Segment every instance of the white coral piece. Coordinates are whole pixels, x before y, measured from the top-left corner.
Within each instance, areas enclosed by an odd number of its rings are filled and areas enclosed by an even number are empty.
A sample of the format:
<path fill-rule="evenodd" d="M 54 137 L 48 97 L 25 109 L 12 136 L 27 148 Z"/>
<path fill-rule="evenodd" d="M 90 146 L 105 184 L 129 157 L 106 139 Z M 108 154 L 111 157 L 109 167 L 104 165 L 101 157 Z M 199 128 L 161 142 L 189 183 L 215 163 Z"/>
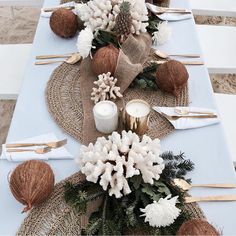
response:
<path fill-rule="evenodd" d="M 110 31 L 115 28 L 115 17 L 119 14 L 120 10 L 120 5 L 124 0 L 92 0 L 85 4 L 77 4 L 76 9 L 77 14 L 84 23 L 85 26 L 91 28 L 94 33 L 100 29 Z M 125 0 L 129 2 L 130 2 L 131 6 L 130 10 L 132 21 L 131 33 L 136 34 L 145 33 L 148 25 L 148 12 L 147 8 L 145 4 L 145 0 Z"/>
<path fill-rule="evenodd" d="M 172 33 L 171 28 L 168 23 L 169 22 L 166 21 L 159 23 L 157 27 L 157 31 L 155 31 L 152 35 L 153 44 L 155 45 L 155 46 L 164 44 L 165 43 L 170 39 Z"/>
<path fill-rule="evenodd" d="M 154 180 L 158 180 L 164 168 L 163 160 L 160 156 L 160 140 L 156 139 L 152 140 L 149 136 L 144 135 L 141 141 L 139 136 L 131 131 L 127 132 L 123 130 L 121 134 L 114 132 L 107 138 L 103 137 L 98 138 L 95 144 L 90 143 L 88 146 L 82 146 L 81 148 L 79 163 L 81 168 L 81 172 L 86 175 L 87 180 L 95 183 L 99 182 L 105 191 L 109 190 L 109 196 L 115 195 L 116 198 L 119 198 L 130 193 L 131 191 L 127 179 L 135 175 L 142 175 L 143 182 L 153 184 Z"/>
<path fill-rule="evenodd" d="M 92 47 L 92 42 L 94 38 L 93 32 L 92 32 L 90 28 L 89 29 L 88 27 L 81 31 L 78 37 L 77 43 L 77 47 L 78 51 L 82 57 L 83 58 L 87 58 L 90 53 L 93 46 Z"/>
<path fill-rule="evenodd" d="M 105 73 L 98 76 L 98 80 L 93 83 L 99 87 L 97 88 L 93 88 L 93 90 L 91 94 L 91 100 L 93 100 L 95 104 L 100 101 L 108 100 L 112 99 L 116 99 L 118 97 L 123 97 L 121 93 L 120 92 L 120 87 L 116 86 L 117 80 L 117 78 L 112 77 L 110 72 L 106 73 L 105 75 Z"/>
<path fill-rule="evenodd" d="M 140 211 L 144 213 L 144 214 L 140 216 L 145 216 L 145 222 L 148 222 L 150 226 L 155 227 L 165 227 L 170 225 L 175 222 L 174 221 L 179 215 L 181 211 L 181 210 L 176 207 L 176 203 L 178 196 L 171 198 L 171 195 L 169 195 L 165 198 L 160 198 L 158 202 L 155 201 L 151 204 L 147 205 L 144 209 L 140 209 Z"/>
<path fill-rule="evenodd" d="M 111 30 L 114 28 L 115 22 L 114 16 L 112 13 L 112 2 L 109 0 L 92 0 L 84 4 L 77 4 L 76 10 L 77 14 L 84 23 L 85 26 L 91 28 L 93 32 L 99 30 L 99 29 L 104 30 Z"/>

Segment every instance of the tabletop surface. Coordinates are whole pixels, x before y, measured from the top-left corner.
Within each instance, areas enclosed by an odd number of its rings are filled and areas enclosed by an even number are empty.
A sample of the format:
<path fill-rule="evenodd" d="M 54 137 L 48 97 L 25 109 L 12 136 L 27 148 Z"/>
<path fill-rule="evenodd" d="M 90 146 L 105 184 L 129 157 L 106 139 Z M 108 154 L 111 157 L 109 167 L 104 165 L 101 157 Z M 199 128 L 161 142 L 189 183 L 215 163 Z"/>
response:
<path fill-rule="evenodd" d="M 8 136 L 7 142 L 11 142 L 38 135 L 53 132 L 60 138 L 68 138 L 67 148 L 76 158 L 79 154 L 80 144 L 75 140 L 61 130 L 54 121 L 48 112 L 44 94 L 47 83 L 52 72 L 58 65 L 35 66 L 34 64 L 36 55 L 66 53 L 76 51 L 76 43 L 77 37 L 68 40 L 60 38 L 53 34 L 48 23 L 49 19 L 41 17 L 38 26 L 32 49 L 31 57 L 29 61 L 25 72 L 23 84 L 17 103 Z M 185 152 L 186 157 L 191 159 L 195 164 L 195 170 L 189 175 L 192 179 L 192 183 L 236 183 L 236 178 L 232 162 L 230 159 L 222 125 L 218 124 L 213 126 L 197 129 L 180 131 L 176 131 L 161 141 L 163 151 L 171 150 L 178 154 L 181 151 Z M 22 222 L 26 214 L 20 214 L 23 206 L 15 200 L 10 192 L 7 177 L 9 173 L 17 166 L 17 163 L 12 163 L 5 160 L 0 160 L 0 235 L 14 235 Z M 199 45 L 196 31 L 193 19 L 183 21 L 170 23 L 172 30 L 172 36 L 170 40 L 158 49 L 174 54 L 183 53 L 200 53 Z M 187 66 L 190 77 L 189 82 L 190 106 L 199 106 L 216 109 L 216 105 L 207 69 L 203 66 Z M 222 203 L 199 203 L 204 212 L 209 222 L 221 230 L 225 235 L 236 234 L 236 228 L 234 222 L 236 218 L 236 202 L 226 202 Z M 80 169 L 72 160 L 58 160 L 56 161 L 47 161 L 53 169 L 57 182 L 69 176 Z M 189 192 L 194 196 L 201 196 L 231 194 L 236 194 L 236 189 L 229 190 L 194 188 Z M 171 0 L 171 7 L 182 7 L 189 8 L 188 0 Z M 57 5 L 57 0 L 45 0 L 45 6 Z"/>

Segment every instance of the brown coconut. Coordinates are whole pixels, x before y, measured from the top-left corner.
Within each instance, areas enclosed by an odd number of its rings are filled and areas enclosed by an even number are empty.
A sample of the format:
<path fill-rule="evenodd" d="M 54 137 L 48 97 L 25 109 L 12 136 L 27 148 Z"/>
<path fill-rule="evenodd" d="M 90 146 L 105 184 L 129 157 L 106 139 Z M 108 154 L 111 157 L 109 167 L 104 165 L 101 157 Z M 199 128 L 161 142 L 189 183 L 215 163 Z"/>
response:
<path fill-rule="evenodd" d="M 118 58 L 119 53 L 119 49 L 110 44 L 110 45 L 103 47 L 97 50 L 97 51 L 94 55 L 91 63 L 91 67 L 93 71 L 96 75 L 99 75 L 105 73 L 111 72 L 111 75 L 114 75 L 116 69 Z"/>
<path fill-rule="evenodd" d="M 10 184 L 10 189 L 15 198 L 21 203 L 27 206 L 23 210 L 23 212 L 27 212 L 29 210 L 33 207 L 45 201 L 49 197 L 53 190 L 54 184 L 54 175 L 52 170 L 49 165 L 42 161 L 34 160 L 29 160 L 31 161 L 26 161 L 16 167 L 12 174 L 10 175 L 9 186 Z"/>
<path fill-rule="evenodd" d="M 52 14 L 50 18 L 50 26 L 53 32 L 57 35 L 64 38 L 69 38 L 75 36 L 76 33 L 79 28 L 79 25 L 77 17 L 71 10 L 61 8 L 56 10 L 52 13 Z"/>
<path fill-rule="evenodd" d="M 194 219 L 186 222 L 181 226 L 176 235 L 204 235 L 219 236 L 220 234 L 213 226 L 206 221 L 204 220 L 198 219 Z"/>
<path fill-rule="evenodd" d="M 185 87 L 186 87 L 189 76 L 185 66 L 182 63 L 175 60 L 171 60 L 164 63 L 157 68 L 156 75 L 156 82 L 158 86 L 162 91 L 170 93 L 174 95 L 174 96 L 178 96 Z"/>

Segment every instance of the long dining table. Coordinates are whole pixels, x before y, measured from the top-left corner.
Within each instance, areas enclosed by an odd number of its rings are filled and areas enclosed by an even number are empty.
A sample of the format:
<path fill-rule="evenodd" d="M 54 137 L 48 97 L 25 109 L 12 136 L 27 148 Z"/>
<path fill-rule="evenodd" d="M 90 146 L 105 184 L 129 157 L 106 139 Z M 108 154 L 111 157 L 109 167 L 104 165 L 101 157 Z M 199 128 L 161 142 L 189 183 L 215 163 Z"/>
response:
<path fill-rule="evenodd" d="M 34 65 L 36 55 L 47 54 L 55 54 L 72 52 L 76 51 L 76 45 L 77 37 L 70 39 L 64 39 L 60 38 L 53 33 L 49 26 L 49 18 L 40 17 L 39 22 L 33 44 L 31 55 L 27 65 L 21 90 L 17 102 L 7 139 L 7 143 L 51 132 L 55 133 L 61 139 L 66 137 L 68 140 L 67 149 L 74 157 L 78 157 L 81 144 L 77 141 L 65 133 L 56 123 L 48 112 L 45 97 L 45 89 L 51 74 L 58 64 L 54 64 L 41 66 Z M 233 164 L 230 158 L 222 124 L 220 123 L 214 125 L 198 129 L 180 130 L 174 132 L 161 140 L 162 151 L 171 150 L 175 153 L 184 152 L 186 157 L 192 160 L 195 164 L 195 169 L 189 175 L 193 183 L 236 183 L 236 178 Z M 28 214 L 21 214 L 22 205 L 15 200 L 9 189 L 8 175 L 19 163 L 0 160 L 0 235 L 14 235 L 26 216 Z M 169 23 L 172 29 L 172 37 L 167 43 L 159 47 L 159 49 L 173 54 L 182 53 L 201 53 L 194 20 L 193 17 L 191 19 Z M 196 106 L 217 109 L 211 84 L 207 69 L 204 65 L 202 66 L 186 66 L 189 73 L 189 85 L 190 106 Z M 209 222 L 222 231 L 224 235 L 236 235 L 236 202 L 204 202 L 199 204 Z M 47 162 L 53 169 L 57 182 L 65 178 L 78 171 L 79 167 L 75 164 L 73 160 L 51 160 Z M 194 188 L 189 191 L 192 196 L 200 196 L 236 194 L 236 189 L 222 189 Z M 171 0 L 171 7 L 189 8 L 189 0 Z M 55 6 L 59 4 L 58 0 L 45 0 L 44 6 Z"/>

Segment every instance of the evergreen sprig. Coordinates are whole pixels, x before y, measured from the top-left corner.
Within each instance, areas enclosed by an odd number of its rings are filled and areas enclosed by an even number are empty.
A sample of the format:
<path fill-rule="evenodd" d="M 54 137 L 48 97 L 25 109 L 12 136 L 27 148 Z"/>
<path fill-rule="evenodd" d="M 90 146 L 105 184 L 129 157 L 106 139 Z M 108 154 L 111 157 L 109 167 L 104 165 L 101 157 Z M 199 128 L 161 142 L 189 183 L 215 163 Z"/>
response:
<path fill-rule="evenodd" d="M 87 181 L 86 181 L 81 184 L 77 185 L 74 185 L 69 182 L 66 183 L 64 187 L 65 188 L 65 192 L 64 197 L 66 202 L 75 208 L 79 213 L 83 214 L 86 212 L 87 208 L 87 203 L 95 200 L 103 196 L 106 192 L 104 192 L 102 188 L 99 184 L 95 184 L 91 182 Z"/>
<path fill-rule="evenodd" d="M 165 182 L 170 182 L 175 178 L 182 178 L 184 179 L 186 174 L 194 169 L 194 164 L 192 161 L 184 159 L 184 153 L 181 153 L 177 155 L 175 155 L 171 152 L 166 152 L 161 155 L 165 162 L 165 168 L 162 173 L 161 176 L 162 180 L 165 180 Z M 189 181 L 191 180 L 187 179 L 188 182 L 191 182 Z"/>

